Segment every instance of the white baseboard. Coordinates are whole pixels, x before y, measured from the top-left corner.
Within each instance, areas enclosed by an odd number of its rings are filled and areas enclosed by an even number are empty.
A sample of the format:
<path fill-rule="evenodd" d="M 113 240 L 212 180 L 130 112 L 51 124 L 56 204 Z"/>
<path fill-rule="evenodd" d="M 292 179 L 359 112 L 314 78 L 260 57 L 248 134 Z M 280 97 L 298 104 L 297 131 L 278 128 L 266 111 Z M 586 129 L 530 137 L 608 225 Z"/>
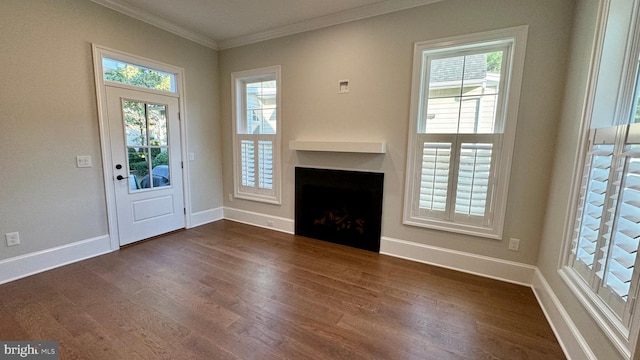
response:
<path fill-rule="evenodd" d="M 259 227 L 271 229 L 292 234 L 294 233 L 294 220 L 285 218 L 272 216 L 233 208 L 226 207 L 224 209 L 224 218 L 230 220 L 234 221 Z"/>
<path fill-rule="evenodd" d="M 597 360 L 597 358 L 564 308 L 546 280 L 540 271 L 536 269 L 531 287 L 552 329 L 566 356 L 570 360 L 580 360 L 584 359 L 593 360 Z"/>
<path fill-rule="evenodd" d="M 380 253 L 463 272 L 526 286 L 530 286 L 532 282 L 535 266 L 464 252 L 437 247 L 396 239 L 386 237 L 382 237 Z"/>
<path fill-rule="evenodd" d="M 200 226 L 208 223 L 220 220 L 224 218 L 224 211 L 222 207 L 218 207 L 220 208 L 211 209 L 199 212 L 193 213 L 191 215 L 190 224 L 189 228 Z"/>
<path fill-rule="evenodd" d="M 45 250 L 19 256 L 0 261 L 0 284 L 2 284 L 42 272 L 65 265 L 111 252 L 110 236 L 105 235 L 68 244 Z"/>

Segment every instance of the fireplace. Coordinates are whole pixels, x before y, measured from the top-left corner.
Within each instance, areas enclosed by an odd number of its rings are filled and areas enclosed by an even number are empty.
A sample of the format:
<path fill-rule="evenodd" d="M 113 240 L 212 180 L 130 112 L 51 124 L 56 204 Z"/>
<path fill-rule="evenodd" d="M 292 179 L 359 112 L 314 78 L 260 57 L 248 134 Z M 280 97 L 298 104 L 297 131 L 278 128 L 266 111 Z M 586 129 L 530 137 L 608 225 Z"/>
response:
<path fill-rule="evenodd" d="M 381 222 L 382 216 L 383 173 L 304 168 L 296 167 L 295 172 L 295 234 L 376 252 L 380 251 Z"/>

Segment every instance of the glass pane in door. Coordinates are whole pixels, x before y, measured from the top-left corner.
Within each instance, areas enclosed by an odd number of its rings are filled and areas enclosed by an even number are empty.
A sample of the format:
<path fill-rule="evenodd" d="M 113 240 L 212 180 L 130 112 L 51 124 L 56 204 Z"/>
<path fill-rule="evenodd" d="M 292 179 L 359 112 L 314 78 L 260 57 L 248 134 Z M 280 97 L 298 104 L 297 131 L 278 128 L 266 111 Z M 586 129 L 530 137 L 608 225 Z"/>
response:
<path fill-rule="evenodd" d="M 129 178 L 130 188 L 131 191 L 142 189 L 141 181 L 149 172 L 148 149 L 144 147 L 136 148 L 132 147 L 128 147 Z"/>
<path fill-rule="evenodd" d="M 143 145 L 147 145 L 147 131 L 146 108 L 144 103 L 140 102 L 125 100 L 123 103 L 123 110 L 126 135 L 126 142 L 128 146 Z"/>
<path fill-rule="evenodd" d="M 167 129 L 166 106 L 162 105 L 154 104 L 148 104 L 149 130 L 149 144 L 156 146 L 167 146 Z"/>
<path fill-rule="evenodd" d="M 161 104 L 155 104 L 131 100 L 123 100 L 123 114 L 129 169 L 129 188 L 132 192 L 170 186 L 169 140 L 168 133 L 167 105 Z"/>
<path fill-rule="evenodd" d="M 151 183 L 151 187 L 156 188 L 161 187 L 165 187 L 170 185 L 170 175 L 169 156 L 168 147 L 155 147 L 151 148 L 152 166 L 152 170 L 151 175 L 149 178 Z"/>

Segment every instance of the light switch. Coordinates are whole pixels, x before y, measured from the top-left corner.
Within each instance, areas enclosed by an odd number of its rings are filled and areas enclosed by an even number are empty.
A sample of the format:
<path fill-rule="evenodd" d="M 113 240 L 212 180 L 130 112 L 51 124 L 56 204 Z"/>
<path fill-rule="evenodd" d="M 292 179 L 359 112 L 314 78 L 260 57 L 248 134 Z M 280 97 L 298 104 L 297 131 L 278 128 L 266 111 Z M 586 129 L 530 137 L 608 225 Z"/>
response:
<path fill-rule="evenodd" d="M 9 233 L 5 234 L 5 235 L 7 246 L 15 246 L 20 244 L 19 232 L 14 232 L 13 233 Z"/>
<path fill-rule="evenodd" d="M 87 168 L 92 167 L 92 160 L 91 156 L 85 155 L 87 156 L 78 156 L 76 157 L 77 163 L 77 167 L 80 168 Z"/>
<path fill-rule="evenodd" d="M 510 237 L 508 246 L 509 250 L 515 251 L 519 251 L 520 241 L 520 239 L 512 238 L 511 239 Z"/>

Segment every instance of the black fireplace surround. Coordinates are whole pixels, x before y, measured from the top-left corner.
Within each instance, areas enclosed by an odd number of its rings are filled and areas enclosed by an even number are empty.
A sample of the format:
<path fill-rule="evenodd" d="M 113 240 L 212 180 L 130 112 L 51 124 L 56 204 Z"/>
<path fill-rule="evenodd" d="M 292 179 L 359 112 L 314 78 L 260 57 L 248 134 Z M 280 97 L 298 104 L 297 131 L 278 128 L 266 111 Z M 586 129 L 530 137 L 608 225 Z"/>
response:
<path fill-rule="evenodd" d="M 380 246 L 384 173 L 321 169 L 295 167 L 295 234 L 376 252 L 380 251 Z"/>

